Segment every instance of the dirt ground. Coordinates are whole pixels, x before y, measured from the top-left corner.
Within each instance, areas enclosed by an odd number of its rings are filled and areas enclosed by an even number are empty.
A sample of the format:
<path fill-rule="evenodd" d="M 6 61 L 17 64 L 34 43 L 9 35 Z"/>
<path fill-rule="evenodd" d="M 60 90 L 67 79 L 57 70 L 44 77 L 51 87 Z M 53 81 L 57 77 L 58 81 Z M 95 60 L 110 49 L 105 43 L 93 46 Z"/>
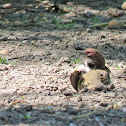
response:
<path fill-rule="evenodd" d="M 97 0 L 73 1 L 65 3 L 59 3 L 59 8 L 53 7 L 52 2 L 39 0 L 5 0 L 0 3 L 0 61 L 4 64 L 0 64 L 0 125 L 31 125 L 54 126 L 126 126 L 126 79 L 123 77 L 126 76 L 126 71 L 123 70 L 126 68 L 126 35 L 125 26 L 121 29 L 108 29 L 108 27 L 94 27 L 94 25 L 108 22 L 114 19 L 122 20 L 126 20 L 126 11 L 122 11 L 121 6 L 124 0 L 110 0 L 112 1 Z M 90 47 L 95 48 L 101 51 L 106 60 L 106 65 L 111 71 L 111 83 L 115 85 L 115 89 L 111 91 L 96 91 L 80 93 L 74 90 L 70 83 L 69 76 L 74 67 L 82 63 L 83 57 L 78 50 L 84 50 Z M 108 10 L 111 8 L 115 8 L 119 10 L 121 14 L 114 13 Z M 6 3 L 11 3 L 7 5 Z"/>

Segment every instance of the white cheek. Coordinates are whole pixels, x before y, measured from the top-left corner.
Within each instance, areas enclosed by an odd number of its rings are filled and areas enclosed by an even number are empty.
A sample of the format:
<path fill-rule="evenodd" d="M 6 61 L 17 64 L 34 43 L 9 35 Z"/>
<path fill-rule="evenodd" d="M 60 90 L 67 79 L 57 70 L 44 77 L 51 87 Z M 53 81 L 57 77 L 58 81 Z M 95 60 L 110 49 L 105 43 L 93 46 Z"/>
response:
<path fill-rule="evenodd" d="M 74 68 L 74 72 L 76 69 L 76 71 L 80 71 L 87 72 L 91 70 L 87 65 L 82 65 L 84 64 L 81 65 Z"/>

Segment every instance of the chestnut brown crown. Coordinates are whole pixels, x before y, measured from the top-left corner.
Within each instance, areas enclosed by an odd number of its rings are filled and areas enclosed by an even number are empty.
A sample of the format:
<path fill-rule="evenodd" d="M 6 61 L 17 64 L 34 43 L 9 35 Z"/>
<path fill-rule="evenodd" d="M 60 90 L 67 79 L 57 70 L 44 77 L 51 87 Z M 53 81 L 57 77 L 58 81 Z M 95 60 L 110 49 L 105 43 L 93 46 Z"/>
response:
<path fill-rule="evenodd" d="M 90 48 L 89 48 L 85 50 L 85 52 L 87 56 L 87 58 L 91 58 L 93 61 L 96 69 L 103 68 L 105 67 L 105 60 L 101 53 L 96 49 Z"/>

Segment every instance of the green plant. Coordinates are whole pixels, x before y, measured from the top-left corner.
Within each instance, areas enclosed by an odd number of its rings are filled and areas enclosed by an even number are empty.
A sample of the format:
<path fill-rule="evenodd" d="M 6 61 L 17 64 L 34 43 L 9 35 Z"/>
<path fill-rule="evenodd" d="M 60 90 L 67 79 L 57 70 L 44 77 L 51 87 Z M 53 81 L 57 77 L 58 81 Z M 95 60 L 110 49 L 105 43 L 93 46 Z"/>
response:
<path fill-rule="evenodd" d="M 58 39 L 58 40 L 62 38 L 60 35 L 56 35 L 56 39 Z"/>
<path fill-rule="evenodd" d="M 67 29 L 74 27 L 74 26 L 76 23 L 77 22 L 72 22 L 64 24 L 62 24 L 60 19 L 54 18 L 52 19 L 52 23 L 56 25 L 56 28 Z"/>
<path fill-rule="evenodd" d="M 40 23 L 42 20 L 40 16 L 36 16 L 35 18 L 34 16 L 34 20 L 36 23 Z"/>
<path fill-rule="evenodd" d="M 93 19 L 93 24 L 95 24 L 99 22 L 100 21 L 99 18 L 95 17 Z"/>
<path fill-rule="evenodd" d="M 50 112 L 51 108 L 52 107 L 48 106 L 45 108 L 46 112 Z"/>
<path fill-rule="evenodd" d="M 4 58 L 1 58 L 0 56 L 0 64 L 9 64 L 9 61 Z"/>
<path fill-rule="evenodd" d="M 0 34 L 0 38 L 1 37 L 4 35 Z"/>
<path fill-rule="evenodd" d="M 13 65 L 17 65 L 17 62 L 16 61 L 11 64 Z"/>
<path fill-rule="evenodd" d="M 23 15 L 21 21 L 24 23 L 29 23 L 28 16 L 27 15 Z"/>
<path fill-rule="evenodd" d="M 116 65 L 116 68 L 119 69 L 119 67 L 120 66 Z"/>
<path fill-rule="evenodd" d="M 50 21 L 46 18 L 42 18 L 42 21 L 46 23 L 48 23 Z"/>
<path fill-rule="evenodd" d="M 31 119 L 32 119 L 32 117 L 28 115 L 25 115 L 24 117 L 26 120 Z"/>
<path fill-rule="evenodd" d="M 103 53 L 106 49 L 105 46 L 103 46 L 100 48 L 102 51 Z"/>
<path fill-rule="evenodd" d="M 82 62 L 82 60 L 78 58 L 79 59 L 75 59 L 73 62 L 76 64 L 78 64 L 81 60 Z"/>
<path fill-rule="evenodd" d="M 5 29 L 7 30 L 11 30 L 12 28 L 12 26 L 9 26 Z"/>
<path fill-rule="evenodd" d="M 56 18 L 53 18 L 52 21 L 52 23 L 56 25 L 56 28 L 59 28 L 60 26 L 60 24 L 61 20 Z"/>
<path fill-rule="evenodd" d="M 74 27 L 74 24 L 75 26 L 76 22 L 71 22 L 69 23 L 68 23 L 62 26 L 63 29 L 68 29 Z"/>
<path fill-rule="evenodd" d="M 53 24 L 56 24 L 57 23 L 57 19 L 55 18 L 53 18 L 52 21 Z"/>
<path fill-rule="evenodd" d="M 66 7 L 65 5 L 66 9 L 70 10 L 74 9 L 71 7 L 66 5 Z"/>

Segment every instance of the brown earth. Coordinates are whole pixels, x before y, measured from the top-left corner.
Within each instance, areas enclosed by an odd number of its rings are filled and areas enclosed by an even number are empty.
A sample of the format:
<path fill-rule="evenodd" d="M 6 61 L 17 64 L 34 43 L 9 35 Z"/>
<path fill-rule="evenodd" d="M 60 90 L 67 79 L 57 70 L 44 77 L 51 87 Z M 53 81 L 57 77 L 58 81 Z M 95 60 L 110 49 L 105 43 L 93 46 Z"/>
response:
<path fill-rule="evenodd" d="M 125 20 L 126 15 L 126 11 L 122 11 L 121 8 L 122 1 L 117 0 L 105 1 L 85 0 L 82 4 L 82 0 L 79 1 L 69 2 L 65 4 L 59 4 L 60 9 L 55 13 L 55 9 L 50 1 L 28 0 L 23 1 L 11 0 L 6 0 L 0 3 L 0 46 L 0 61 L 4 64 L 0 64 L 0 125 L 31 125 L 54 126 L 99 126 L 126 126 L 126 45 L 126 34 L 125 27 L 118 29 L 108 29 L 107 26 L 103 27 L 94 27 L 94 25 L 104 23 L 114 19 Z M 85 50 L 85 49 L 90 47 L 95 48 L 101 51 L 106 59 L 106 65 L 111 71 L 111 83 L 115 85 L 115 89 L 107 92 L 102 91 L 98 92 L 98 91 L 79 93 L 74 90 L 70 83 L 69 76 L 74 67 L 82 63 L 83 56 L 77 51 L 81 49 Z M 123 12 L 120 14 L 110 13 L 110 8 L 115 8 L 120 10 Z M 7 5 L 6 3 L 11 3 Z"/>

